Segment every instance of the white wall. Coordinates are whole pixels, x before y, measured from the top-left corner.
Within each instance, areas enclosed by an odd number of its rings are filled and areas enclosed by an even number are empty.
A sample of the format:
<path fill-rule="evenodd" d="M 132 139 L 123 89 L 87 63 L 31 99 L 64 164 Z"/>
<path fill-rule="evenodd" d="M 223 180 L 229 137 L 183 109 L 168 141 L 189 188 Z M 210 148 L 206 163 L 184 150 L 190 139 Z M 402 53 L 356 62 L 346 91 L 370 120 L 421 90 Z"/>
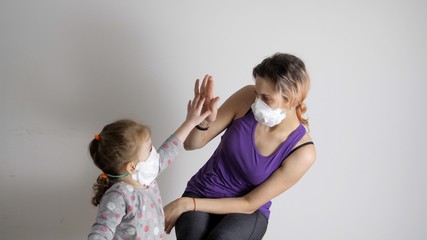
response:
<path fill-rule="evenodd" d="M 150 124 L 154 142 L 158 146 L 185 118 L 186 101 L 191 98 L 193 81 L 208 72 L 216 78 L 216 94 L 222 97 L 222 102 L 232 93 L 244 85 L 252 83 L 251 70 L 262 59 L 276 52 L 288 52 L 303 58 L 312 77 L 312 86 L 307 103 L 312 135 L 318 150 L 318 160 L 302 180 L 293 188 L 274 200 L 269 228 L 264 239 L 319 239 L 374 240 L 427 239 L 426 115 L 427 37 L 427 1 L 313 1 L 172 1 L 168 2 L 135 0 L 117 1 L 109 0 L 71 1 L 45 0 L 0 0 L 0 239 L 85 239 L 97 211 L 90 203 L 91 186 L 100 172 L 92 163 L 88 155 L 87 146 L 92 137 L 106 124 L 119 118 L 129 117 Z M 217 140 L 197 152 L 183 152 L 175 163 L 159 179 L 165 204 L 181 194 L 187 181 L 207 159 L 216 145 Z M 166 239 L 175 239 L 173 234 Z"/>

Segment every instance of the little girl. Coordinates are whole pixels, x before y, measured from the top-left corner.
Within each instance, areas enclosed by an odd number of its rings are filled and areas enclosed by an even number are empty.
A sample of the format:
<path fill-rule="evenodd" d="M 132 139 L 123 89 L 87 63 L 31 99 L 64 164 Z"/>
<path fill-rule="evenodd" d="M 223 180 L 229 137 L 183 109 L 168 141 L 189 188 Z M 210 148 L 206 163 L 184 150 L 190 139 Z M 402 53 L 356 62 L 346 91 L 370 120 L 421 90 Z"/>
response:
<path fill-rule="evenodd" d="M 104 172 L 99 176 L 93 187 L 95 194 L 92 200 L 92 204 L 98 206 L 98 213 L 88 238 L 92 240 L 99 239 L 162 239 L 164 235 L 164 219 L 163 208 L 158 185 L 155 179 L 171 162 L 177 155 L 190 131 L 210 114 L 209 109 L 201 113 L 205 99 L 197 95 L 188 102 L 186 119 L 182 124 L 161 146 L 157 152 L 152 144 L 149 128 L 130 120 L 120 120 L 107 125 L 103 129 L 91 142 L 89 146 L 90 154 L 96 166 Z"/>

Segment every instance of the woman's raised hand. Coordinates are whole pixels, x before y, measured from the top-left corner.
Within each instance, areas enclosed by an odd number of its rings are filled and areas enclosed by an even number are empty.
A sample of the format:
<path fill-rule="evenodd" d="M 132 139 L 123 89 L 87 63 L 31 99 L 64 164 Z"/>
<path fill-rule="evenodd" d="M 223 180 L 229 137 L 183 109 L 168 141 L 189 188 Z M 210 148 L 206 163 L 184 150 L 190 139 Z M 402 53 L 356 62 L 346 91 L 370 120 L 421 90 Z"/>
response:
<path fill-rule="evenodd" d="M 217 106 L 216 106 L 219 100 L 218 96 L 214 97 L 214 84 L 213 77 L 207 74 L 204 78 L 201 84 L 199 84 L 199 79 L 196 80 L 194 90 L 194 95 L 195 97 L 200 96 L 200 97 L 205 99 L 203 106 L 202 112 L 205 112 L 210 111 L 210 114 L 206 117 L 205 121 L 207 125 L 209 125 L 213 122 L 215 121 L 217 114 Z"/>

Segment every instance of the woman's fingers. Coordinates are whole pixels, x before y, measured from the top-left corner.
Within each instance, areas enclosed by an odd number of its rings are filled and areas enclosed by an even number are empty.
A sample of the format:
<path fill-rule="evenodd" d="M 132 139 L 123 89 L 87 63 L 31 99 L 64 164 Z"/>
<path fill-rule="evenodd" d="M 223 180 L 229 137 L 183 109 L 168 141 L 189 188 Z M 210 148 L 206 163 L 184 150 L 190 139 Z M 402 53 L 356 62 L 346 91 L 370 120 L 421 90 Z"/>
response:
<path fill-rule="evenodd" d="M 198 111 L 193 113 L 199 113 L 199 116 L 206 118 L 211 122 L 215 120 L 216 110 L 216 105 L 219 101 L 219 97 L 214 97 L 214 82 L 213 77 L 208 74 L 206 74 L 201 82 L 198 78 L 195 82 L 194 89 L 194 97 L 191 102 L 189 102 L 187 109 L 188 112 L 193 111 Z"/>
<path fill-rule="evenodd" d="M 174 224 L 169 223 L 167 228 L 166 231 L 167 234 L 171 234 L 170 233 L 174 226 Z"/>
<path fill-rule="evenodd" d="M 216 104 L 219 102 L 220 98 L 218 95 L 216 98 L 215 96 L 215 98 L 211 100 L 209 104 L 210 104 L 209 108 L 212 112 L 215 108 L 216 110 Z"/>
<path fill-rule="evenodd" d="M 166 216 L 165 221 L 165 232 L 168 234 L 170 234 L 171 231 L 175 225 L 176 221 L 176 219 L 174 222 L 173 218 Z"/>
<path fill-rule="evenodd" d="M 200 94 L 203 96 L 207 95 L 206 94 L 206 90 L 208 89 L 206 89 L 208 81 L 210 77 L 207 73 L 204 78 L 200 87 Z"/>
<path fill-rule="evenodd" d="M 168 234 L 170 234 L 171 230 L 169 223 L 166 222 L 165 225 L 165 232 Z"/>
<path fill-rule="evenodd" d="M 205 90 L 205 94 L 208 99 L 212 99 L 213 98 L 214 84 L 213 78 L 214 77 L 210 76 L 209 77 L 207 80 Z"/>
<path fill-rule="evenodd" d="M 197 79 L 195 83 L 194 90 L 194 96 L 198 96 L 200 94 L 199 87 L 199 79 Z"/>
<path fill-rule="evenodd" d="M 207 74 L 206 74 L 203 79 L 201 83 L 199 79 L 196 80 L 194 88 L 194 96 L 198 96 L 199 95 L 207 97 L 207 98 L 209 101 L 212 97 L 213 99 L 214 84 L 213 77 Z"/>

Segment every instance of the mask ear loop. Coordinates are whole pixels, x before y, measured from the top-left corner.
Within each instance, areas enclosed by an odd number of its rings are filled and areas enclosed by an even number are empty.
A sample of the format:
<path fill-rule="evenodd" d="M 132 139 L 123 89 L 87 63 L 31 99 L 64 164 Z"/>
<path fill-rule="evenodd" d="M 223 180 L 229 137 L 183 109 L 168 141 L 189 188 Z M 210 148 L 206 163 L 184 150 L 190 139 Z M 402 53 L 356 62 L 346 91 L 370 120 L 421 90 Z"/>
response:
<path fill-rule="evenodd" d="M 100 174 L 99 178 L 102 179 L 108 179 L 108 177 L 115 178 L 120 178 L 125 177 L 129 175 L 129 173 L 126 173 L 118 175 L 115 175 L 103 173 L 101 174 Z"/>
<path fill-rule="evenodd" d="M 129 175 L 129 173 L 123 173 L 125 174 L 116 175 L 106 174 L 108 177 L 115 178 L 120 178 L 125 177 Z"/>

